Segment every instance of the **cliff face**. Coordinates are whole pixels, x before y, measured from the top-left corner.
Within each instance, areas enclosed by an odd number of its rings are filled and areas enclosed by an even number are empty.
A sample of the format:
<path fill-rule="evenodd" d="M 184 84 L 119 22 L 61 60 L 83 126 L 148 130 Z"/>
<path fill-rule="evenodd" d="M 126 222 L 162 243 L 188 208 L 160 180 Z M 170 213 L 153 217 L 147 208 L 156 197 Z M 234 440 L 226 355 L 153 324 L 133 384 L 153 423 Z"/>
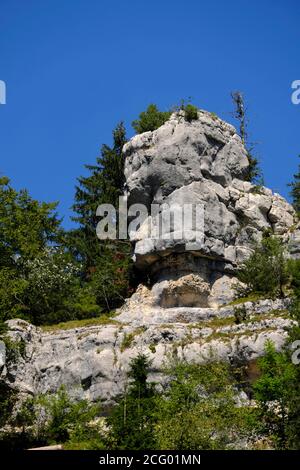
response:
<path fill-rule="evenodd" d="M 123 390 L 125 375 L 130 359 L 139 352 L 144 351 L 152 361 L 152 380 L 163 381 L 162 369 L 172 356 L 199 363 L 213 355 L 229 360 L 239 356 L 251 360 L 262 354 L 266 339 L 272 339 L 279 350 L 286 337 L 285 328 L 291 323 L 285 316 L 288 300 L 266 300 L 245 303 L 246 321 L 238 325 L 234 323 L 235 308 L 227 304 L 232 300 L 236 269 L 250 254 L 254 242 L 261 240 L 264 229 L 271 229 L 283 238 L 291 257 L 299 257 L 300 231 L 293 208 L 279 195 L 264 187 L 257 187 L 243 180 L 248 168 L 246 152 L 234 128 L 210 113 L 199 111 L 198 120 L 187 123 L 179 112 L 156 131 L 135 136 L 123 147 L 126 158 L 126 190 L 129 204 L 145 204 L 150 214 L 151 204 L 164 204 L 173 205 L 198 204 L 203 207 L 204 222 L 201 243 L 191 245 L 184 232 L 181 237 L 175 236 L 176 226 L 163 227 L 159 238 L 149 236 L 149 227 L 158 225 L 160 220 L 168 216 L 168 209 L 162 208 L 159 213 L 148 217 L 138 230 L 131 231 L 130 235 L 133 245 L 136 266 L 150 279 L 150 284 L 140 286 L 109 324 L 49 332 L 45 332 L 21 320 L 8 321 L 12 339 L 23 344 L 22 351 L 16 362 L 8 359 L 4 345 L 0 343 L 0 377 L 17 390 L 26 393 L 54 392 L 63 383 L 73 395 L 94 400 L 98 398 L 110 401 Z M 197 234 L 198 227 L 192 227 Z"/>
<path fill-rule="evenodd" d="M 150 209 L 151 204 L 179 205 L 192 204 L 202 206 L 204 211 L 204 236 L 200 245 L 186 249 L 188 240 L 175 236 L 175 227 L 165 230 L 161 220 L 167 216 L 168 210 L 162 210 L 160 214 L 148 217 L 140 228 L 131 234 L 137 266 L 151 277 L 154 286 L 144 299 L 145 304 L 163 308 L 178 307 L 216 307 L 228 303 L 233 297 L 232 284 L 236 282 L 235 276 L 236 268 L 250 255 L 254 242 L 260 242 L 264 230 L 270 229 L 289 243 L 291 234 L 288 229 L 296 223 L 294 209 L 281 196 L 264 187 L 258 187 L 243 180 L 249 165 L 245 150 L 239 137 L 233 127 L 209 113 L 200 111 L 197 120 L 187 123 L 183 116 L 176 114 L 156 131 L 135 136 L 125 145 L 126 165 L 125 169 L 129 205 L 142 202 Z M 156 239 L 149 237 L 149 227 L 160 225 L 162 234 Z M 193 227 L 196 235 L 198 227 Z M 140 294 L 139 301 L 144 302 Z"/>

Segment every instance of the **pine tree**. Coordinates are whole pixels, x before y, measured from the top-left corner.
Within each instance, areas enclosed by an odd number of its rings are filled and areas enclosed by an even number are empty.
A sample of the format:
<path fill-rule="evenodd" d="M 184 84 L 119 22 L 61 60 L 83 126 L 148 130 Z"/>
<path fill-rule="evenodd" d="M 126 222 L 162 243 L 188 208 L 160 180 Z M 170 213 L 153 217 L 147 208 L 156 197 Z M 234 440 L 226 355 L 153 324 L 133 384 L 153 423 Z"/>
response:
<path fill-rule="evenodd" d="M 97 159 L 95 165 L 85 165 L 90 172 L 90 176 L 78 178 L 79 184 L 76 188 L 74 211 L 77 215 L 72 219 L 78 223 L 79 227 L 70 233 L 68 243 L 74 254 L 82 261 L 84 266 L 83 279 L 87 281 L 102 311 L 110 311 L 120 306 L 130 293 L 133 282 L 133 274 L 130 242 L 122 240 L 98 240 L 96 233 L 96 227 L 99 219 L 96 215 L 97 207 L 101 204 L 112 204 L 118 213 L 119 196 L 123 194 L 125 180 L 124 171 L 124 155 L 121 150 L 126 142 L 126 131 L 122 122 L 117 125 L 113 133 L 113 146 L 102 145 L 101 154 Z"/>
<path fill-rule="evenodd" d="M 288 283 L 289 278 L 285 256 L 283 243 L 280 239 L 265 232 L 261 244 L 254 245 L 254 250 L 250 257 L 244 262 L 237 274 L 239 281 L 243 282 L 243 287 L 237 285 L 237 290 L 243 296 L 252 293 L 263 296 L 278 297 L 276 296 L 285 297 L 285 288 Z"/>
<path fill-rule="evenodd" d="M 300 163 L 298 166 L 298 171 L 297 173 L 293 175 L 294 181 L 287 186 L 291 187 L 290 195 L 292 198 L 293 206 L 299 216 L 300 216 Z"/>
<path fill-rule="evenodd" d="M 107 446 L 114 449 L 139 450 L 146 450 L 155 448 L 155 423 L 157 418 L 156 413 L 156 401 L 157 393 L 155 390 L 154 384 L 147 381 L 150 370 L 150 362 L 145 354 L 140 354 L 131 360 L 128 376 L 132 380 L 123 397 L 118 401 L 107 421 L 110 428 L 107 438 Z"/>
<path fill-rule="evenodd" d="M 262 173 L 259 167 L 258 159 L 253 155 L 254 146 L 248 142 L 248 133 L 247 129 L 248 125 L 247 113 L 247 109 L 245 105 L 245 101 L 243 95 L 240 91 L 236 91 L 231 93 L 232 100 L 235 108 L 233 113 L 233 117 L 238 120 L 239 124 L 239 134 L 241 138 L 242 142 L 246 149 L 249 162 L 248 172 L 246 176 L 246 180 L 255 183 L 262 184 Z"/>
<path fill-rule="evenodd" d="M 126 143 L 126 133 L 124 125 L 121 121 L 113 131 L 113 146 L 103 145 L 101 150 L 101 154 L 97 159 L 95 165 L 85 165 L 86 169 L 90 171 L 90 176 L 77 178 L 79 183 L 76 187 L 75 200 L 73 210 L 77 215 L 72 218 L 80 226 L 71 232 L 69 244 L 75 246 L 75 253 L 83 260 L 87 267 L 95 266 L 95 261 L 100 254 L 103 247 L 96 236 L 96 227 L 99 220 L 96 216 L 97 207 L 101 204 L 106 203 L 113 204 L 117 209 L 118 205 L 118 198 L 122 193 L 125 180 L 124 173 L 124 156 L 122 152 L 123 145 Z"/>
<path fill-rule="evenodd" d="M 171 115 L 171 111 L 164 112 L 160 111 L 155 104 L 150 104 L 146 111 L 141 112 L 138 119 L 137 119 L 132 122 L 132 126 L 136 132 L 138 134 L 149 131 L 153 131 L 157 129 L 165 123 L 169 119 Z"/>

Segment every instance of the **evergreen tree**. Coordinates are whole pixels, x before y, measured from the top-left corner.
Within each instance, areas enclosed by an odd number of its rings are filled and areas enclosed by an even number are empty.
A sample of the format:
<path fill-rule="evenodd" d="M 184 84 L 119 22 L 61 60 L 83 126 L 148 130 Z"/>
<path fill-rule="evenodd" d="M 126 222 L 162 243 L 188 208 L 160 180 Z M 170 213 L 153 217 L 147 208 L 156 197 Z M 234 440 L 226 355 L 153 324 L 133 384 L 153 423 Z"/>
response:
<path fill-rule="evenodd" d="M 238 120 L 239 124 L 239 134 L 241 138 L 242 142 L 246 149 L 249 162 L 248 172 L 246 176 L 246 180 L 255 183 L 262 184 L 262 173 L 259 167 L 258 159 L 253 155 L 254 146 L 248 143 L 248 134 L 247 129 L 248 125 L 247 112 L 243 95 L 240 91 L 236 91 L 231 93 L 232 100 L 235 108 L 233 114 L 234 118 Z"/>
<path fill-rule="evenodd" d="M 300 215 L 300 163 L 298 166 L 298 172 L 293 176 L 295 180 L 288 185 L 291 188 L 290 195 L 292 198 L 293 205 L 299 217 Z"/>
<path fill-rule="evenodd" d="M 75 201 L 73 209 L 77 215 L 73 218 L 80 226 L 69 234 L 68 244 L 75 255 L 84 263 L 84 280 L 88 282 L 102 311 L 109 311 L 121 305 L 129 294 L 132 277 L 131 247 L 129 241 L 119 240 L 98 240 L 96 233 L 96 227 L 99 219 L 96 215 L 97 207 L 101 204 L 113 204 L 118 215 L 119 198 L 123 193 L 125 180 L 124 171 L 125 158 L 122 149 L 126 141 L 126 131 L 122 122 L 117 125 L 113 133 L 113 146 L 102 145 L 101 154 L 97 159 L 95 165 L 85 165 L 91 175 L 78 178 L 79 184 L 76 188 Z"/>
<path fill-rule="evenodd" d="M 97 207 L 101 204 L 106 203 L 113 204 L 116 209 L 118 206 L 118 198 L 122 193 L 125 180 L 124 173 L 124 156 L 122 152 L 123 145 L 126 143 L 126 131 L 122 121 L 117 126 L 113 132 L 113 146 L 103 145 L 101 150 L 101 154 L 97 159 L 95 165 L 84 165 L 90 173 L 90 176 L 77 178 L 80 185 L 76 186 L 75 201 L 73 207 L 73 211 L 77 214 L 72 219 L 79 224 L 79 228 L 72 231 L 69 237 L 69 243 L 73 248 L 75 252 L 84 262 L 87 268 L 94 267 L 103 247 L 97 238 L 96 233 L 96 228 L 98 221 L 96 214 Z"/>
<path fill-rule="evenodd" d="M 136 132 L 138 134 L 149 131 L 153 131 L 157 129 L 165 123 L 169 118 L 172 112 L 164 112 L 160 111 L 155 104 L 150 104 L 145 112 L 140 112 L 139 119 L 133 121 L 132 126 Z"/>
<path fill-rule="evenodd" d="M 264 236 L 260 245 L 256 245 L 253 253 L 244 263 L 238 273 L 238 278 L 246 287 L 237 287 L 238 292 L 242 295 L 246 295 L 250 293 L 260 294 L 263 296 L 269 296 L 274 297 L 279 296 L 284 297 L 284 288 L 288 281 L 288 277 L 287 265 L 284 254 L 284 248 L 281 240 L 266 233 Z"/>
<path fill-rule="evenodd" d="M 154 426 L 155 420 L 156 394 L 154 384 L 147 382 L 150 365 L 149 361 L 145 355 L 140 354 L 131 361 L 129 374 L 128 375 L 132 380 L 124 395 L 114 408 L 107 421 L 110 428 L 107 441 L 107 445 L 111 448 L 131 450 L 146 450 L 155 448 L 155 443 Z"/>

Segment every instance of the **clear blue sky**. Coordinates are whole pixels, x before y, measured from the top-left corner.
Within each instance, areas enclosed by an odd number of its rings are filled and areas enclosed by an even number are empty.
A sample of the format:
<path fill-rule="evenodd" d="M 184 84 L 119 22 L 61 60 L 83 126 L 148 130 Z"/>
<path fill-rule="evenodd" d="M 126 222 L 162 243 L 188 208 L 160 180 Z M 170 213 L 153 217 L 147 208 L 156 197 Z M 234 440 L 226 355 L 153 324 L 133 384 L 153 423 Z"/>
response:
<path fill-rule="evenodd" d="M 84 173 L 83 164 L 95 162 L 101 143 L 111 143 L 111 130 L 120 119 L 124 120 L 131 136 L 130 122 L 150 103 L 154 102 L 164 109 L 190 96 L 195 105 L 213 112 L 232 122 L 230 90 L 243 90 L 249 105 L 251 139 L 260 142 L 258 153 L 261 159 L 266 185 L 286 196 L 288 192 L 286 185 L 297 168 L 300 149 L 300 107 L 291 103 L 291 82 L 300 78 L 300 2 L 296 0 L 229 0 L 225 1 L 175 0 L 0 0 L 0 80 L 5 80 L 7 87 L 7 105 L 0 105 L 0 172 L 10 177 L 15 188 L 27 187 L 34 198 L 47 201 L 60 200 L 59 212 L 64 218 L 64 225 L 68 228 L 76 178 Z"/>

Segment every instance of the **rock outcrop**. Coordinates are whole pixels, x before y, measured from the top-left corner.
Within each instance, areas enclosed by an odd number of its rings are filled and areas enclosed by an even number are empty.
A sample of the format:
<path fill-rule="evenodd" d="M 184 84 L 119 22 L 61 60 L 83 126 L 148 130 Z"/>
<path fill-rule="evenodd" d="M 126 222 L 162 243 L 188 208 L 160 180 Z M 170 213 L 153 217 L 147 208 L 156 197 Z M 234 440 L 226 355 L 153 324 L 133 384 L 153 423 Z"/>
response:
<path fill-rule="evenodd" d="M 112 320 L 111 324 L 84 327 L 46 332 L 22 320 L 9 320 L 10 336 L 14 344 L 21 346 L 17 361 L 11 362 L 5 355 L 4 343 L 0 343 L 0 350 L 2 359 L 0 363 L 1 379 L 23 395 L 35 395 L 41 393 L 55 393 L 63 383 L 72 396 L 92 400 L 102 399 L 107 404 L 123 392 L 126 380 L 126 374 L 130 360 L 140 352 L 146 353 L 152 362 L 150 379 L 159 383 L 164 383 L 163 369 L 175 359 L 181 359 L 191 362 L 201 363 L 213 357 L 230 361 L 239 358 L 254 360 L 263 353 L 265 341 L 270 338 L 279 350 L 287 337 L 286 329 L 292 322 L 286 318 L 287 301 L 267 301 L 251 302 L 246 303 L 247 321 L 235 325 L 234 316 L 235 308 L 231 306 L 218 309 L 159 309 L 156 317 L 146 311 L 144 316 L 141 310 L 139 315 L 132 318 L 123 316 L 123 321 Z"/>
<path fill-rule="evenodd" d="M 148 277 L 149 283 L 140 286 L 112 320 L 106 324 L 65 330 L 44 331 L 21 320 L 9 320 L 9 334 L 14 343 L 22 345 L 16 362 L 9 359 L 4 343 L 0 343 L 0 377 L 18 391 L 28 394 L 54 392 L 64 383 L 71 394 L 93 400 L 100 399 L 109 402 L 122 392 L 129 362 L 138 352 L 146 352 L 152 361 L 152 380 L 163 382 L 163 367 L 174 358 L 201 363 L 211 357 L 233 360 L 239 356 L 251 361 L 263 353 L 265 341 L 271 339 L 279 350 L 287 337 L 286 329 L 291 323 L 286 314 L 289 300 L 262 300 L 234 306 L 230 304 L 234 296 L 233 287 L 237 268 L 251 253 L 254 242 L 260 242 L 264 229 L 270 229 L 284 240 L 291 257 L 300 257 L 300 228 L 293 208 L 285 199 L 264 187 L 259 187 L 243 180 L 248 168 L 247 154 L 234 127 L 205 111 L 199 111 L 198 119 L 187 123 L 181 113 L 173 114 L 165 124 L 155 131 L 135 136 L 125 145 L 126 165 L 125 170 L 128 204 L 144 204 L 150 213 L 139 229 L 130 232 L 136 266 Z M 150 215 L 151 204 L 168 205 L 198 204 L 203 207 L 204 222 L 201 243 L 191 244 L 185 233 L 178 237 L 173 224 L 157 238 L 149 237 L 149 227 L 156 226 L 167 215 L 165 206 L 156 214 Z M 235 320 L 236 308 L 243 309 L 244 321 L 238 324 Z M 198 227 L 191 227 L 197 234 Z"/>
<path fill-rule="evenodd" d="M 235 281 L 236 268 L 250 255 L 254 242 L 260 242 L 263 232 L 268 228 L 288 242 L 291 236 L 292 250 L 297 251 L 300 231 L 290 232 L 296 223 L 296 215 L 291 205 L 281 196 L 262 186 L 256 186 L 244 180 L 249 164 L 245 150 L 235 128 L 208 112 L 200 111 L 197 120 L 188 123 L 180 113 L 174 114 L 160 129 L 133 137 L 124 147 L 126 158 L 125 174 L 129 206 L 138 203 L 144 203 L 150 212 L 151 204 L 170 207 L 176 204 L 182 207 L 186 204 L 200 205 L 204 212 L 202 244 L 195 247 L 184 238 L 185 232 L 181 238 L 172 226 L 165 231 L 161 221 L 168 210 L 161 209 L 160 214 L 148 217 L 138 230 L 130 233 L 137 267 L 148 274 L 154 286 L 145 298 L 145 304 L 163 308 L 178 307 L 214 307 L 224 305 L 233 299 L 232 285 Z M 149 227 L 160 225 L 161 232 L 158 238 L 149 237 Z M 197 234 L 197 227 L 192 228 Z"/>

